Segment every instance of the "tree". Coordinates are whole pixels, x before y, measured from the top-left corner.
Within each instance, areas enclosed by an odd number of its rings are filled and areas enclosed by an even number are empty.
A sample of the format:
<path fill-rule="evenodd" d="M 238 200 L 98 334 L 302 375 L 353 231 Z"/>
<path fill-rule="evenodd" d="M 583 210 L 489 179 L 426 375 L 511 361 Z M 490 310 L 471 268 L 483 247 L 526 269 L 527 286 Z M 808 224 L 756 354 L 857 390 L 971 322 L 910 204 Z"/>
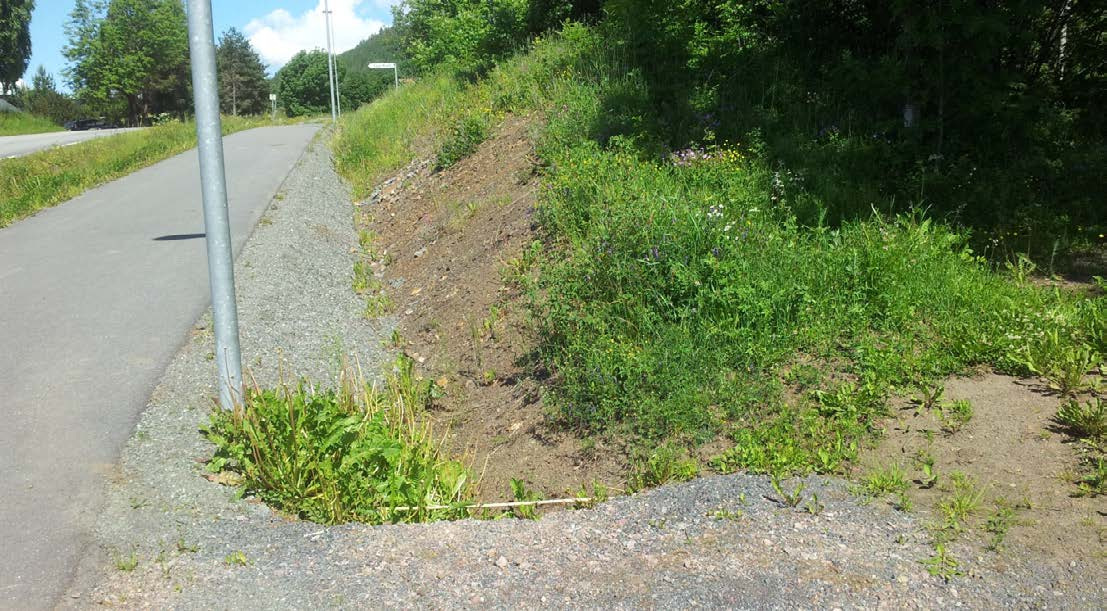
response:
<path fill-rule="evenodd" d="M 0 0 L 0 95 L 13 89 L 15 84 L 26 71 L 31 53 L 31 43 L 29 26 L 35 0 Z"/>
<path fill-rule="evenodd" d="M 189 103 L 188 52 L 187 26 L 183 6 L 179 0 L 77 0 L 65 30 L 70 40 L 63 51 L 71 64 L 67 74 L 79 96 L 105 109 L 123 104 L 128 122 L 133 125 L 152 113 L 185 111 Z"/>
<path fill-rule="evenodd" d="M 330 105 L 327 53 L 319 49 L 308 52 L 300 50 L 276 75 L 278 100 L 289 116 L 296 116 L 321 113 L 329 111 Z M 345 68 L 338 62 L 339 82 L 345 78 Z"/>
<path fill-rule="evenodd" d="M 243 34 L 235 28 L 231 28 L 221 36 L 216 54 L 217 66 L 220 88 L 221 110 L 232 115 L 245 114 L 260 114 L 266 111 L 268 103 L 269 86 L 261 59 Z"/>
<path fill-rule="evenodd" d="M 40 64 L 31 82 L 31 88 L 24 93 L 25 109 L 33 114 L 48 118 L 59 125 L 69 120 L 78 118 L 80 110 L 75 102 L 70 98 L 57 90 L 55 79 Z"/>

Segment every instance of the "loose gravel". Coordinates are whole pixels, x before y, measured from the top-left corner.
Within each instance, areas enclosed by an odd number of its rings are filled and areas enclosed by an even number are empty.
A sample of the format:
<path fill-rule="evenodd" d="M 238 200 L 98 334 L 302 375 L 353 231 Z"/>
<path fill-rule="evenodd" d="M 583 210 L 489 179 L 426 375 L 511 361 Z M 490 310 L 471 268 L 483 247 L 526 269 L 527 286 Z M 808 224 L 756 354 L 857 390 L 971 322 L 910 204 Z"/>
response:
<path fill-rule="evenodd" d="M 123 455 L 88 552 L 61 607 L 80 608 L 103 605 L 143 608 L 392 608 L 431 607 L 646 608 L 669 607 L 790 608 L 952 607 L 1102 608 L 1107 597 L 1107 575 L 1098 559 L 1032 559 L 1016 550 L 977 556 L 966 547 L 952 549 L 966 574 L 947 582 L 929 575 L 921 562 L 934 552 L 920 519 L 877 502 L 863 504 L 842 481 L 807 478 L 805 499 L 816 493 L 822 507 L 818 514 L 782 505 L 767 478 L 741 475 L 710 477 L 613 500 L 592 509 L 550 513 L 536 521 L 509 519 L 375 527 L 352 525 L 328 527 L 292 520 L 205 477 L 203 463 L 213 449 L 198 433 L 215 396 L 210 323 L 206 318 L 167 370 Z M 237 279 L 244 360 L 261 386 L 294 374 L 322 381 L 333 380 L 344 359 L 357 359 L 367 371 L 379 368 L 389 359 L 380 346 L 391 331 L 389 321 L 365 321 L 362 301 L 350 290 L 356 243 L 349 193 L 335 174 L 325 142 L 317 141 L 305 154 L 238 259 Z M 118 559 L 138 558 L 132 571 Z"/>

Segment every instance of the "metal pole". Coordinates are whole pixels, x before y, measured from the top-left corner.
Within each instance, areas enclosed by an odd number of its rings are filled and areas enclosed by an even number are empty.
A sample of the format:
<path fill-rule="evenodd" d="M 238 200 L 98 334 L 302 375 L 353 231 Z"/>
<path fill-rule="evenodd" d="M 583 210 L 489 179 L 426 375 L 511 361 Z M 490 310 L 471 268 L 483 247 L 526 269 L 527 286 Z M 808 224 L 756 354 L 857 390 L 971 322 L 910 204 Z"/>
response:
<path fill-rule="evenodd" d="M 331 41 L 329 23 L 330 17 L 329 0 L 324 0 L 324 10 L 328 67 L 328 75 L 330 91 L 330 97 L 332 120 L 332 124 L 337 122 L 336 100 L 334 80 L 334 67 L 332 62 L 331 47 Z"/>
<path fill-rule="evenodd" d="M 333 19 L 328 19 L 330 38 L 332 42 L 331 55 L 333 57 L 334 75 L 337 114 L 341 117 L 341 83 L 339 77 L 339 73 L 337 59 L 337 54 L 334 52 L 333 48 L 336 43 L 333 28 Z"/>
<path fill-rule="evenodd" d="M 188 0 L 188 21 L 200 172 L 202 187 L 202 198 L 215 335 L 215 350 L 219 376 L 219 404 L 225 409 L 233 409 L 236 401 L 242 397 L 242 378 L 231 239 L 228 212 L 216 70 L 214 36 L 210 0 Z"/>
<path fill-rule="evenodd" d="M 398 91 L 398 84 L 399 86 L 398 77 L 398 65 L 393 67 L 394 73 L 395 87 Z"/>

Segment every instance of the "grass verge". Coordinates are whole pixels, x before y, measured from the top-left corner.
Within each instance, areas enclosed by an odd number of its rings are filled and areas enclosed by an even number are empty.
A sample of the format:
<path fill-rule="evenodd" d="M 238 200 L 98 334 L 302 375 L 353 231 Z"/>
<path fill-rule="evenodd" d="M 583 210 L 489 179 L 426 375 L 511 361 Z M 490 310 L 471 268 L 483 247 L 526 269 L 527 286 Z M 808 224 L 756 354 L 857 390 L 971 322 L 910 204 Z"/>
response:
<path fill-rule="evenodd" d="M 0 227 L 5 227 L 40 210 L 51 207 L 75 197 L 89 189 L 106 183 L 195 147 L 196 137 L 194 123 L 173 122 L 168 124 L 79 143 L 72 146 L 53 148 L 29 155 L 0 161 Z M 266 119 L 223 117 L 224 135 L 239 131 L 273 124 Z"/>
<path fill-rule="evenodd" d="M 50 120 L 28 113 L 11 113 L 5 112 L 0 114 L 0 136 L 25 135 L 61 131 L 64 129 Z"/>

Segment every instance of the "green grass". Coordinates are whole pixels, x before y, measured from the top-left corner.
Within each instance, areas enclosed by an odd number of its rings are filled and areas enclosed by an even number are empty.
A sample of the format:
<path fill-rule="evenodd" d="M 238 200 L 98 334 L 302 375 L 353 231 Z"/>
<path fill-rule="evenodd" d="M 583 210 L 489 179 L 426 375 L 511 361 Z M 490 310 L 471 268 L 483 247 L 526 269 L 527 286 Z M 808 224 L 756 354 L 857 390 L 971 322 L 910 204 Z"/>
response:
<path fill-rule="evenodd" d="M 315 391 L 306 386 L 250 392 L 243 407 L 233 412 L 215 409 L 205 433 L 218 449 L 208 468 L 215 471 L 230 470 L 241 474 L 245 491 L 288 513 L 326 525 L 354 521 L 374 523 L 415 521 L 467 516 L 464 506 L 473 494 L 473 483 L 467 467 L 445 457 L 423 411 L 430 397 L 430 383 L 414 378 L 411 359 L 401 357 L 382 387 L 367 384 L 358 374 L 349 372 L 339 390 Z M 424 509 L 441 504 L 451 509 Z"/>
<path fill-rule="evenodd" d="M 474 85 L 463 85 L 445 76 L 431 77 L 386 96 L 345 119 L 334 146 L 338 168 L 364 197 L 382 176 L 408 163 L 417 154 L 456 162 L 492 131 L 465 126 L 509 113 L 533 113 L 545 119 L 538 141 L 542 180 L 538 214 L 543 242 L 529 257 L 537 279 L 518 283 L 528 294 L 541 343 L 536 357 L 551 375 L 547 403 L 556 422 L 590 436 L 619 436 L 636 456 L 668 443 L 687 448 L 723 436 L 734 444 L 709 463 L 717 471 L 745 470 L 774 473 L 841 472 L 877 434 L 891 397 L 919 388 L 938 388 L 942 378 L 982 366 L 1013 374 L 1047 373 L 1071 388 L 1086 365 L 1107 352 L 1107 299 L 1040 287 L 1015 270 L 1005 270 L 971 250 L 969 233 L 916 212 L 871 216 L 832 227 L 810 219 L 810 211 L 828 208 L 803 173 L 769 160 L 757 131 L 736 143 L 705 141 L 683 154 L 669 154 L 659 135 L 665 118 L 650 107 L 644 79 L 591 29 L 570 25 L 562 34 L 537 41 L 530 52 L 506 61 Z M 952 430 L 971 418 L 971 405 L 961 404 L 944 412 Z"/>
<path fill-rule="evenodd" d="M 7 136 L 33 134 L 62 131 L 64 128 L 45 118 L 27 113 L 16 113 L 0 112 L 0 137 Z"/>
<path fill-rule="evenodd" d="M 141 130 L 87 141 L 71 146 L 54 148 L 14 159 L 0 160 L 0 228 L 40 211 L 66 201 L 91 188 L 104 184 L 196 146 L 195 124 L 173 122 Z M 224 134 L 272 124 L 267 120 L 236 117 L 223 117 Z"/>

